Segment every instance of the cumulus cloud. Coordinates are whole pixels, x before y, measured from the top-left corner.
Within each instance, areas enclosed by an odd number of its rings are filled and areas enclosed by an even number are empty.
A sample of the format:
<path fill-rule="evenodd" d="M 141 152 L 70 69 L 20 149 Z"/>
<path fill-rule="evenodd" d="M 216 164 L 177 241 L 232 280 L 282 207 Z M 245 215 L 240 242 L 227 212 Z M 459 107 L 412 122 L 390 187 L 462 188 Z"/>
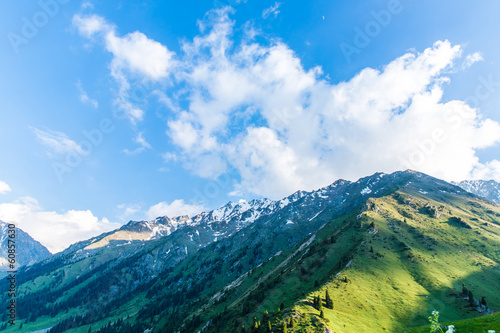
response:
<path fill-rule="evenodd" d="M 107 22 L 103 17 L 96 15 L 75 15 L 72 20 L 73 24 L 78 30 L 79 34 L 91 40 L 99 40 L 104 43 L 107 50 L 114 55 L 110 66 L 111 70 L 111 74 L 118 84 L 118 95 L 115 101 L 116 106 L 123 111 L 132 124 L 135 124 L 143 119 L 144 111 L 130 101 L 130 82 L 133 76 L 139 80 L 144 78 L 149 80 L 156 81 L 167 78 L 174 62 L 173 57 L 174 53 L 170 51 L 160 43 L 149 38 L 142 33 L 137 31 L 121 36 L 117 35 L 115 27 Z"/>
<path fill-rule="evenodd" d="M 338 178 L 354 179 L 379 171 L 389 172 L 401 169 L 411 168 L 448 180 L 461 180 L 480 175 L 499 177 L 497 161 L 480 161 L 475 151 L 496 145 L 500 142 L 500 124 L 484 117 L 478 109 L 468 104 L 467 99 L 446 101 L 442 97 L 450 74 L 482 59 L 479 52 L 464 56 L 464 47 L 445 41 L 438 41 L 421 52 L 410 51 L 377 69 L 365 68 L 348 80 L 334 84 L 327 80 L 320 67 L 305 69 L 297 55 L 281 40 L 272 40 L 264 44 L 255 41 L 256 30 L 244 30 L 243 36 L 237 40 L 233 33 L 235 23 L 230 18 L 233 9 L 227 7 L 211 11 L 199 22 L 200 34 L 191 41 L 182 43 L 182 54 L 176 55 L 176 66 L 172 69 L 172 87 L 161 94 L 173 110 L 167 121 L 167 134 L 177 149 L 167 154 L 201 177 L 215 178 L 228 171 L 236 173 L 236 185 L 232 192 L 242 194 L 249 193 L 278 198 L 300 189 L 314 189 L 328 184 Z M 89 23 L 82 32 L 93 31 L 94 24 Z M 142 68 L 143 75 L 149 71 Z"/>
<path fill-rule="evenodd" d="M 120 227 L 120 224 L 111 222 L 104 218 L 100 220 L 92 214 L 90 210 L 83 211 L 71 210 L 59 213 L 52 211 L 44 211 L 36 199 L 29 197 L 24 197 L 9 203 L 0 203 L 0 220 L 9 223 L 13 223 L 25 231 L 38 241 L 48 248 L 49 251 L 53 253 L 60 252 L 73 243 L 87 239 L 100 234 Z"/>
<path fill-rule="evenodd" d="M 47 154 L 51 157 L 58 155 L 72 153 L 76 153 L 83 156 L 88 153 L 77 143 L 69 138 L 65 133 L 51 130 L 45 131 L 36 128 L 32 128 L 32 129 L 38 140 L 38 141 L 48 149 Z"/>
<path fill-rule="evenodd" d="M 5 182 L 4 181 L 0 181 L 0 194 L 4 194 L 11 191 L 11 187 Z"/>
<path fill-rule="evenodd" d="M 288 46 L 279 41 L 266 45 L 245 41 L 235 45 L 232 36 L 233 23 L 229 18 L 230 10 L 218 11 L 216 19 L 210 18 L 203 24 L 206 31 L 184 47 L 189 62 L 184 79 L 190 88 L 188 108 L 168 123 L 168 133 L 191 163 L 184 163 L 201 176 L 214 178 L 229 168 L 236 170 L 241 180 L 234 190 L 278 198 L 299 189 L 311 189 L 321 187 L 338 178 L 354 179 L 375 172 L 412 168 L 449 180 L 469 179 L 477 170 L 485 168 L 476 155 L 477 149 L 493 146 L 500 141 L 500 125 L 492 120 L 483 118 L 478 110 L 461 101 L 442 101 L 443 89 L 449 80 L 447 74 L 456 70 L 458 60 L 462 57 L 463 47 L 441 40 L 421 52 L 408 52 L 379 69 L 365 68 L 348 81 L 332 84 L 323 78 L 321 68 L 304 69 L 300 60 Z M 202 174 L 199 169 L 207 155 L 217 162 L 217 167 L 207 170 L 205 166 Z M 476 54 L 470 56 L 468 62 L 477 61 L 480 57 Z M 254 118 L 254 122 L 247 122 L 246 117 Z"/>
<path fill-rule="evenodd" d="M 170 203 L 165 202 L 161 202 L 155 205 L 151 206 L 148 210 L 146 214 L 148 219 L 153 219 L 157 217 L 164 216 L 173 217 L 186 215 L 193 216 L 205 210 L 205 208 L 201 206 L 188 204 L 182 200 L 175 200 Z"/>

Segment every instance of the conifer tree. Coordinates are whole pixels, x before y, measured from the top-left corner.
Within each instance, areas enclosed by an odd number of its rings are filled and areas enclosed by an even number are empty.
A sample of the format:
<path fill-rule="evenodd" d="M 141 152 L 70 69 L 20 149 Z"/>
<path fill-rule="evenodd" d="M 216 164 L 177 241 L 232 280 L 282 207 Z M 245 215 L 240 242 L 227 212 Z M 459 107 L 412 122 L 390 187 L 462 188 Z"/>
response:
<path fill-rule="evenodd" d="M 263 315 L 262 320 L 262 322 L 264 322 L 268 320 L 268 311 L 266 310 Z"/>
<path fill-rule="evenodd" d="M 287 326 L 285 321 L 283 321 L 282 324 L 282 333 L 287 333 Z"/>
<path fill-rule="evenodd" d="M 487 304 L 484 296 L 482 296 L 481 301 L 481 305 L 484 305 L 482 306 L 487 307 Z"/>
<path fill-rule="evenodd" d="M 252 332 L 257 332 L 259 326 L 257 321 L 256 317 L 254 317 L 253 322 L 253 324 L 251 328 L 252 328 Z"/>
<path fill-rule="evenodd" d="M 320 318 L 324 319 L 325 317 L 324 318 L 324 313 L 322 309 L 320 313 Z"/>
<path fill-rule="evenodd" d="M 469 302 L 472 306 L 474 304 L 474 300 L 472 291 L 470 289 L 468 292 Z"/>
<path fill-rule="evenodd" d="M 462 293 L 467 296 L 468 294 L 468 290 L 465 285 L 466 284 L 462 283 Z"/>
<path fill-rule="evenodd" d="M 327 288 L 325 296 L 325 303 L 327 308 L 332 309 L 333 309 L 333 301 L 330 296 Z"/>

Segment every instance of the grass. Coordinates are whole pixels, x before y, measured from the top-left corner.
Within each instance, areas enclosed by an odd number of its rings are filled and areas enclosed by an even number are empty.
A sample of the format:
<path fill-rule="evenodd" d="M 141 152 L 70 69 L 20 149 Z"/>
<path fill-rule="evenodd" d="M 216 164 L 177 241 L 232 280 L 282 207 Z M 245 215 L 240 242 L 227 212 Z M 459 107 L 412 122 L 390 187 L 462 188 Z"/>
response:
<path fill-rule="evenodd" d="M 423 198 L 412 193 L 401 193 L 415 203 L 414 207 L 403 207 L 413 218 L 406 218 L 401 215 L 401 206 L 393 196 L 372 200 L 377 209 L 364 212 L 360 217 L 364 225 L 375 223 L 376 234 L 361 231 L 364 242 L 356 249 L 352 263 L 341 275 L 329 281 L 300 301 L 295 310 L 303 316 L 314 318 L 320 313 L 312 307 L 312 297 L 318 295 L 323 297 L 327 288 L 334 301 L 334 310 L 324 309 L 327 326 L 335 332 L 424 332 L 404 330 L 409 327 L 427 325 L 429 313 L 438 309 L 444 322 L 467 318 L 471 318 L 457 323 L 456 328 L 464 328 L 466 332 L 481 332 L 486 329 L 498 329 L 498 316 L 482 317 L 480 313 L 470 308 L 460 294 L 461 284 L 465 283 L 477 297 L 485 296 L 494 312 L 500 309 L 500 276 L 498 252 L 500 245 L 500 229 L 496 223 L 498 207 L 470 202 L 456 201 L 449 205 Z M 426 205 L 442 206 L 443 215 L 435 220 L 420 210 Z M 471 225 L 472 229 L 463 229 L 447 223 L 449 216 L 458 216 Z M 323 272 L 318 271 L 317 277 L 325 276 Z M 288 331 L 300 332 L 299 328 Z M 344 277 L 348 278 L 348 283 L 343 282 Z M 328 257 L 335 254 L 328 252 Z"/>
<path fill-rule="evenodd" d="M 500 332 L 500 313 L 495 313 L 493 314 L 487 315 L 476 318 L 457 321 L 451 322 L 441 323 L 445 326 L 454 325 L 457 333 L 486 333 L 490 330 L 496 330 L 497 333 Z M 430 329 L 429 325 L 423 327 L 415 328 L 401 331 L 401 333 L 428 333 Z"/>
<path fill-rule="evenodd" d="M 498 329 L 498 315 L 484 316 L 470 308 L 460 293 L 462 282 L 472 291 L 476 298 L 486 297 L 489 307 L 495 311 L 500 310 L 500 238 L 500 207 L 476 198 L 459 196 L 440 192 L 432 197 L 427 197 L 410 186 L 392 195 L 370 199 L 364 212 L 355 211 L 330 221 L 318 231 L 306 236 L 306 241 L 280 253 L 247 272 L 218 275 L 209 281 L 198 298 L 191 303 L 192 309 L 187 317 L 200 316 L 203 322 L 198 329 L 211 319 L 227 309 L 231 315 L 225 332 L 233 332 L 235 327 L 250 327 L 254 317 L 260 318 L 267 310 L 274 328 L 279 327 L 281 321 L 294 317 L 297 325 L 288 332 L 324 332 L 327 327 L 336 333 L 377 332 L 426 332 L 429 313 L 438 309 L 444 322 L 451 322 L 466 333 L 481 333 L 487 329 Z M 180 275 L 186 282 L 190 277 L 194 282 L 205 265 L 221 262 L 223 272 L 229 272 L 228 262 L 235 258 L 235 264 L 250 258 L 240 247 L 236 253 L 215 251 L 215 248 L 230 241 L 212 244 L 175 267 L 170 276 Z M 134 247 L 124 246 L 111 250 L 102 248 L 98 261 L 92 256 L 21 286 L 25 290 L 40 290 L 50 285 L 57 274 L 63 274 L 62 285 L 100 264 L 107 262 Z M 93 330 L 129 315 L 133 318 L 149 301 L 143 292 L 110 313 L 108 317 L 92 325 Z M 23 328 L 29 330 L 45 328 L 69 316 L 83 313 L 73 309 L 57 318 L 43 317 Z M 327 289 L 334 302 L 334 309 L 324 309 L 325 318 L 319 318 L 319 312 L 312 305 L 313 296 L 324 296 Z M 212 296 L 234 281 L 239 276 L 238 283 L 224 290 L 219 301 Z M 61 299 L 67 299 L 85 285 L 81 284 L 66 292 Z M 169 286 L 159 283 L 159 300 Z M 69 331 L 87 333 L 88 325 Z M 167 317 L 158 316 L 159 328 Z M 249 230 L 247 238 L 251 239 L 253 231 Z M 288 248 L 284 242 L 278 248 Z M 284 302 L 284 309 L 279 309 Z"/>

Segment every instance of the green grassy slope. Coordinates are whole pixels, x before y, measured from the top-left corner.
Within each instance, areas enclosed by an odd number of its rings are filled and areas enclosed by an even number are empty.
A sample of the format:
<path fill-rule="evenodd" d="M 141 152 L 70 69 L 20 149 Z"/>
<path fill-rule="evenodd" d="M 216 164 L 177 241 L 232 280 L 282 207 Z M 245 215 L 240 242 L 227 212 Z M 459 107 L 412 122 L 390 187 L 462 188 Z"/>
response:
<path fill-rule="evenodd" d="M 476 318 L 457 321 L 451 322 L 442 323 L 442 325 L 447 326 L 451 325 L 455 326 L 457 333 L 465 332 L 486 333 L 490 330 L 496 330 L 497 333 L 500 331 L 500 313 L 496 313 L 487 315 Z M 401 333 L 428 333 L 430 329 L 429 325 L 424 327 L 422 327 L 405 330 Z"/>
<path fill-rule="evenodd" d="M 260 323 L 260 328 L 251 332 L 265 332 L 269 321 L 273 332 L 281 332 L 282 322 L 292 323 L 287 332 L 333 332 L 337 333 L 420 332 L 428 322 L 427 318 L 434 309 L 440 311 L 442 323 L 470 319 L 463 328 L 478 333 L 487 327 L 496 328 L 498 316 L 486 317 L 471 307 L 461 292 L 463 282 L 476 298 L 485 297 L 491 310 L 500 311 L 500 206 L 468 194 L 450 185 L 423 175 L 410 172 L 392 176 L 373 176 L 352 185 L 338 182 L 339 190 L 324 201 L 309 196 L 277 214 L 260 220 L 230 237 L 210 244 L 157 274 L 153 279 L 146 279 L 144 272 L 161 260 L 146 259 L 167 248 L 160 241 L 145 245 L 145 249 L 129 248 L 138 257 L 130 256 L 120 264 L 106 256 L 85 259 L 57 267 L 22 285 L 23 293 L 47 290 L 51 285 L 60 288 L 76 278 L 77 272 L 95 271 L 95 275 L 85 276 L 85 282 L 68 287 L 61 296 L 62 301 L 74 299 L 79 290 L 86 290 L 86 296 L 98 300 L 100 292 L 115 293 L 116 302 L 99 304 L 92 301 L 71 307 L 67 313 L 59 312 L 52 318 L 45 316 L 25 325 L 24 329 L 44 328 L 77 314 L 91 312 L 93 303 L 100 312 L 91 322 L 92 331 L 118 321 L 137 325 L 136 332 L 151 328 L 153 332 L 208 333 L 241 332 Z M 315 295 L 323 298 L 323 319 L 312 303 Z M 327 290 L 333 301 L 333 309 L 326 309 L 324 298 Z M 88 332 L 89 324 L 66 330 L 69 332 Z M 178 239 L 181 251 L 190 244 L 188 236 Z M 102 260 L 105 270 L 99 271 L 91 260 Z M 372 197 L 361 193 L 369 185 L 373 190 Z M 134 281 L 147 281 L 137 285 L 132 289 Z M 126 251 L 128 247 L 124 246 L 118 251 Z"/>
<path fill-rule="evenodd" d="M 298 303 L 291 311 L 310 317 L 320 313 L 311 306 L 312 295 L 324 296 L 327 288 L 334 301 L 334 309 L 324 309 L 325 321 L 334 332 L 394 332 L 403 330 L 408 327 L 426 325 L 429 314 L 434 310 L 440 311 L 442 320 L 449 321 L 480 316 L 479 312 L 471 308 L 460 293 L 462 282 L 479 298 L 485 296 L 491 309 L 497 312 L 500 308 L 500 231 L 498 206 L 476 199 L 465 200 L 457 198 L 446 203 L 430 200 L 418 193 L 403 191 L 391 196 L 370 200 L 370 208 L 361 214 L 363 240 L 356 250 L 350 266 Z M 458 217 L 472 229 L 457 225 L 452 217 Z M 375 227 L 366 229 L 372 222 Z M 436 217 L 434 209 L 439 211 Z"/>

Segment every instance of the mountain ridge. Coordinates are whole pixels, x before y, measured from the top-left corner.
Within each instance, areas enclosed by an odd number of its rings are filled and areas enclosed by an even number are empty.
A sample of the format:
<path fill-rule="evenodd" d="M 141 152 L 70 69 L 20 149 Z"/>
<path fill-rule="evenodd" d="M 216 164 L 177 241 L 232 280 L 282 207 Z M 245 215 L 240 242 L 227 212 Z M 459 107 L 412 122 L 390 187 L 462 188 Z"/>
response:
<path fill-rule="evenodd" d="M 465 180 L 460 182 L 452 182 L 452 184 L 456 185 L 464 189 L 469 192 L 488 199 L 497 203 L 500 203 L 500 183 L 493 180 Z"/>
<path fill-rule="evenodd" d="M 113 243 L 94 249 L 84 249 L 88 242 L 20 272 L 20 304 L 38 305 L 19 309 L 19 313 L 30 314 L 24 327 L 71 327 L 70 332 L 86 332 L 92 325 L 92 331 L 111 332 L 111 327 L 140 332 L 149 329 L 159 332 L 234 332 L 234 327 L 251 327 L 254 317 L 267 316 L 278 332 L 281 322 L 295 316 L 298 327 L 343 332 L 359 331 L 363 324 L 371 332 L 381 332 L 375 324 L 403 328 L 408 325 L 424 324 L 428 313 L 417 306 L 421 301 L 417 293 L 425 292 L 432 302 L 443 297 L 441 289 L 436 287 L 467 281 L 474 284 L 474 294 L 486 295 L 492 309 L 499 309 L 500 299 L 486 287 L 497 286 L 498 271 L 491 264 L 500 262 L 499 255 L 493 250 L 499 243 L 499 207 L 456 186 L 424 174 L 412 171 L 401 171 L 390 174 L 378 173 L 353 182 L 340 180 L 312 192 L 300 191 L 280 200 L 254 203 L 253 208 L 230 202 L 212 213 L 201 213 L 200 223 L 189 223 L 165 236 L 144 241 Z M 371 288 L 381 288 L 380 297 L 398 297 L 398 301 L 413 313 L 410 317 L 390 302 L 378 304 L 375 295 L 366 300 L 386 317 L 379 318 L 362 302 L 357 290 L 363 290 L 363 280 L 374 284 Z M 334 296 L 338 308 L 324 311 L 330 322 L 323 320 L 312 306 L 312 297 L 327 290 Z M 448 264 L 452 259 L 472 273 L 483 267 L 488 283 L 475 275 L 468 277 Z M 469 314 L 460 308 L 459 299 L 443 311 L 449 320 Z M 408 290 L 397 280 L 390 283 L 384 275 L 391 271 L 398 272 L 409 285 Z M 341 279 L 347 275 L 354 289 L 345 294 Z M 452 272 L 450 276 L 435 270 L 435 261 Z M 349 301 L 361 306 L 345 312 L 339 311 L 343 307 L 350 309 Z M 459 254 L 457 244 L 467 249 L 467 256 Z M 49 315 L 56 319 L 44 321 Z"/>

